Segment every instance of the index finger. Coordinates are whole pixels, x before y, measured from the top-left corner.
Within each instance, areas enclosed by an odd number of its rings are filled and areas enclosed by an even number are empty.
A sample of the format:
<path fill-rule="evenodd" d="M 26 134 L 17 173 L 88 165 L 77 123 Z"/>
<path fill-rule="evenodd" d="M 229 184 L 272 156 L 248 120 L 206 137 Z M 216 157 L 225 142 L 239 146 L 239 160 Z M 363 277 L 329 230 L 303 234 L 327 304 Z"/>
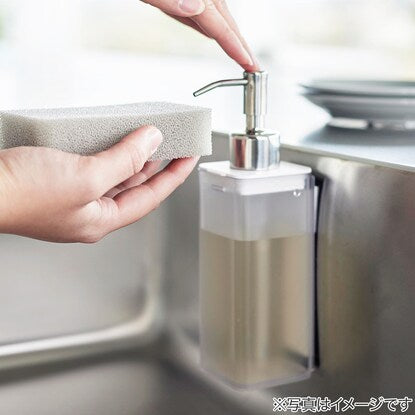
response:
<path fill-rule="evenodd" d="M 247 70 L 249 70 L 254 66 L 254 62 L 235 31 L 234 31 L 225 18 L 217 9 L 215 3 L 211 0 L 206 0 L 206 6 L 204 11 L 200 15 L 194 16 L 191 19 L 197 23 L 208 36 L 214 38 L 226 53 L 243 67 Z"/>
<path fill-rule="evenodd" d="M 253 72 L 255 71 L 259 71 L 260 67 L 258 62 L 249 47 L 245 39 L 242 35 L 236 22 L 231 13 L 225 0 L 212 0 L 215 4 L 219 12 L 224 18 L 227 22 L 231 28 L 237 35 L 246 51 L 248 52 L 253 62 L 252 67 L 246 69 Z"/>

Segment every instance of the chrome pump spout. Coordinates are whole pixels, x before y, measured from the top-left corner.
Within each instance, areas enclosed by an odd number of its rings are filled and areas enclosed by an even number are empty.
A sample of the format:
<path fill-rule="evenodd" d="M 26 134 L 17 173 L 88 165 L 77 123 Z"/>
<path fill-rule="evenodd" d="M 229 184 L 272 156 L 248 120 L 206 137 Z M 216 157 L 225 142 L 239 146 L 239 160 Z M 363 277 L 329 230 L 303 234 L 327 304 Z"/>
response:
<path fill-rule="evenodd" d="M 239 86 L 244 86 L 244 112 L 246 116 L 246 133 L 251 134 L 258 132 L 264 131 L 265 127 L 265 117 L 267 110 L 267 90 L 268 76 L 267 72 L 244 72 L 244 78 L 240 79 L 236 79 L 222 80 L 209 84 L 195 92 L 192 94 L 196 97 L 201 95 L 218 87 Z"/>
<path fill-rule="evenodd" d="M 232 134 L 230 141 L 230 157 L 231 167 L 236 169 L 257 170 L 265 170 L 276 167 L 279 162 L 279 134 L 265 131 L 265 119 L 267 111 L 267 102 L 268 74 L 264 71 L 258 72 L 244 72 L 243 78 L 237 79 L 222 80 L 209 84 L 193 93 L 195 97 L 219 87 L 240 86 L 244 86 L 244 113 L 246 117 L 246 124 L 245 133 L 241 134 Z"/>

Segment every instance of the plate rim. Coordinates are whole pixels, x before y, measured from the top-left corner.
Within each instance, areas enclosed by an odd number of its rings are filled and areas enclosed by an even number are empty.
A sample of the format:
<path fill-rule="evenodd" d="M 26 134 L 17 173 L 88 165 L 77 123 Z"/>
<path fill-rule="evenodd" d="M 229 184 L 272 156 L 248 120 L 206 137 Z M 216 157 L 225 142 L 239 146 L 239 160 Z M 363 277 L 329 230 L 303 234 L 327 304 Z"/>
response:
<path fill-rule="evenodd" d="M 308 80 L 300 81 L 297 85 L 308 91 L 312 91 L 315 93 L 322 94 L 322 93 L 335 96 L 339 95 L 350 96 L 386 97 L 411 97 L 415 98 L 415 81 L 405 80 L 387 80 L 383 79 L 373 80 L 366 79 L 326 78 L 315 78 Z M 406 86 L 394 87 L 390 86 L 392 83 L 409 84 Z M 375 84 L 382 84 L 382 83 L 386 84 L 383 87 L 380 85 L 375 86 Z M 329 86 L 330 82 L 334 84 L 338 83 L 338 85 Z M 357 84 L 362 84 L 362 88 L 360 90 Z M 351 88 L 351 84 L 356 85 Z M 388 83 L 390 87 L 386 87 Z M 320 85 L 325 83 L 327 85 Z"/>

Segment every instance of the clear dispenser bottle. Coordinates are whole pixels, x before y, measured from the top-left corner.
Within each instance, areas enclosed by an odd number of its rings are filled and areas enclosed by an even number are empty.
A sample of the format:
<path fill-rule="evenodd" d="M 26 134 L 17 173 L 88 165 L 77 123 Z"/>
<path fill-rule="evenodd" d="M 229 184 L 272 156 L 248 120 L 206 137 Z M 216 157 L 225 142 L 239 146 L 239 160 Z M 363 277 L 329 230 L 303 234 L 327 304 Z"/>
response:
<path fill-rule="evenodd" d="M 239 387 L 263 387 L 292 382 L 308 378 L 313 367 L 314 299 L 314 180 L 309 167 L 279 161 L 279 135 L 264 130 L 264 121 L 266 110 L 267 74 L 262 72 L 244 74 L 244 79 L 215 82 L 196 92 L 196 96 L 218 86 L 243 85 L 245 90 L 246 133 L 230 135 L 230 161 L 204 163 L 200 165 L 200 292 L 201 314 L 200 341 L 202 366 L 231 385 Z"/>

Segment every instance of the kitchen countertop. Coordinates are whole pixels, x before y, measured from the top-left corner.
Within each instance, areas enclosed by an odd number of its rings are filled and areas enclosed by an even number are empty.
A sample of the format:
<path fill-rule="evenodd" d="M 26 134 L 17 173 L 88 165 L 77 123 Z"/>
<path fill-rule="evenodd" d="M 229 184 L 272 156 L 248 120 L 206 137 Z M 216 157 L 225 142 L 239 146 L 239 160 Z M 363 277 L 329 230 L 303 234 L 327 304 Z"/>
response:
<path fill-rule="evenodd" d="M 306 152 L 334 156 L 344 159 L 364 162 L 380 166 L 395 168 L 407 171 L 415 172 L 415 131 L 385 131 L 363 130 L 343 129 L 324 125 L 304 134 L 291 134 L 288 139 L 282 139 L 282 147 L 292 149 L 299 149 Z"/>
<path fill-rule="evenodd" d="M 327 125 L 329 117 L 325 112 L 318 108 L 313 106 L 300 97 L 296 97 L 292 100 L 298 100 L 298 109 L 285 114 L 279 113 L 276 118 L 282 135 L 281 142 L 283 148 L 296 149 L 306 152 L 338 157 L 342 159 L 351 160 L 413 172 L 415 171 L 415 130 L 400 131 L 384 130 L 340 128 Z M 301 115 L 301 123 L 297 118 Z"/>

